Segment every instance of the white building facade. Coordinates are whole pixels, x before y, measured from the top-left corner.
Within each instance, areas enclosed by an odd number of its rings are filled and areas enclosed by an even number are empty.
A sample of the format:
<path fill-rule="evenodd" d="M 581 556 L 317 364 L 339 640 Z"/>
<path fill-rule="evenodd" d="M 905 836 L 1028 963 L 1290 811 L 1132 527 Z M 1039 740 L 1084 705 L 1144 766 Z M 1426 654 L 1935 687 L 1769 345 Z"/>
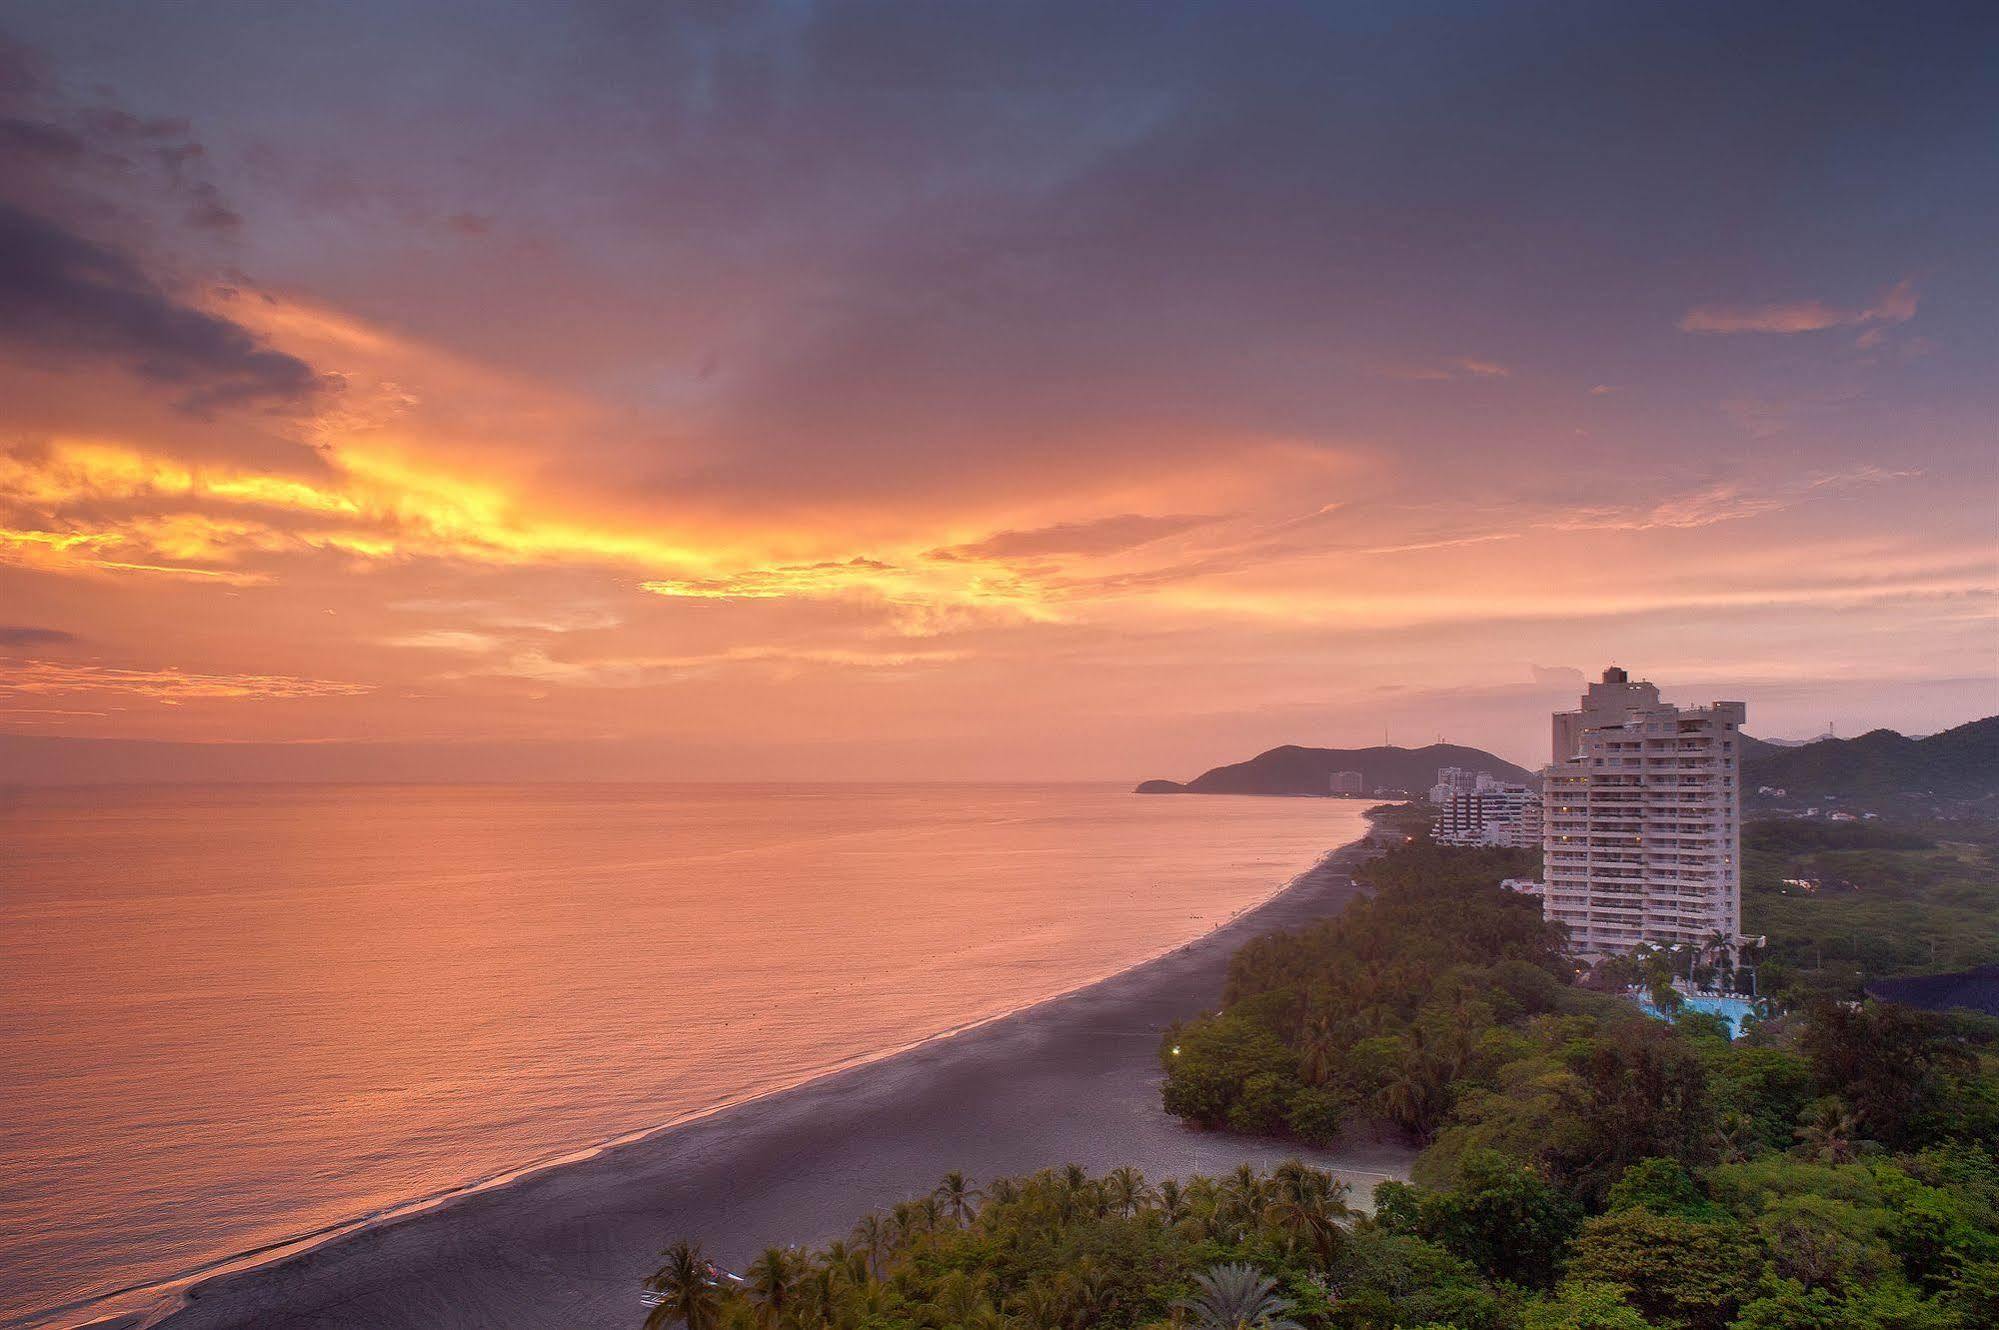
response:
<path fill-rule="evenodd" d="M 1439 843 L 1460 846 L 1499 846 L 1511 848 L 1536 848 L 1542 845 L 1542 802 L 1540 794 L 1524 784 L 1505 782 L 1480 772 L 1469 785 L 1448 781 L 1445 774 L 1457 769 L 1440 770 L 1438 784 L 1431 793 L 1440 810 L 1432 834 Z"/>
<path fill-rule="evenodd" d="M 1553 763 L 1543 772 L 1543 914 L 1568 926 L 1572 949 L 1583 956 L 1626 952 L 1639 945 L 1709 947 L 1722 935 L 1730 948 L 1740 945 L 1740 758 L 1744 703 L 1723 701 L 1694 709 L 1663 703 L 1654 684 L 1631 681 L 1624 670 L 1613 667 L 1589 687 L 1578 709 L 1553 716 Z"/>

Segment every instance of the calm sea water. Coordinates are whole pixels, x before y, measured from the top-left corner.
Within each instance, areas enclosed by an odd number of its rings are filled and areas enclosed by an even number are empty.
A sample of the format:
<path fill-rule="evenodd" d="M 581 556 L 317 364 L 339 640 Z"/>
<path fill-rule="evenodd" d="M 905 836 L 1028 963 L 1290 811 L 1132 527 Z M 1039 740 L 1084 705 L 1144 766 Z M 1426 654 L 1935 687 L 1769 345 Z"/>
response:
<path fill-rule="evenodd" d="M 0 792 L 0 1326 L 73 1323 L 103 1309 L 107 1292 L 181 1277 L 221 1258 L 311 1233 L 806 1077 L 1082 985 L 1191 938 L 1262 898 L 1362 828 L 1357 802 L 1140 796 L 1089 786 L 153 787 Z"/>

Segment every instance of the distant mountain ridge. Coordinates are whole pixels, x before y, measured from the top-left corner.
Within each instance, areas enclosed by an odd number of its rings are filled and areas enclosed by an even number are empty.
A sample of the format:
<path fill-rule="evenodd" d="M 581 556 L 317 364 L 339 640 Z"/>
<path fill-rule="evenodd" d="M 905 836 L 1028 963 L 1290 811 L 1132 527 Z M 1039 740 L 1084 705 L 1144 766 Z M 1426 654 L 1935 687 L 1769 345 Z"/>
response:
<path fill-rule="evenodd" d="M 1750 792 L 1763 785 L 1786 789 L 1791 797 L 1835 795 L 1845 798 L 1921 794 L 1950 799 L 1978 799 L 1999 795 L 1999 716 L 1991 716 L 1916 740 L 1884 728 L 1850 739 L 1822 739 L 1796 748 L 1745 745 L 1743 783 Z"/>
<path fill-rule="evenodd" d="M 1311 748 L 1288 745 L 1269 750 L 1246 761 L 1214 768 L 1191 781 L 1149 780 L 1138 786 L 1136 792 L 1150 794 L 1177 793 L 1301 796 L 1329 794 L 1331 775 L 1343 771 L 1360 771 L 1366 793 L 1383 788 L 1420 792 L 1433 785 L 1438 769 L 1453 766 L 1486 773 L 1503 780 L 1522 782 L 1532 780 L 1530 772 L 1485 751 L 1451 744 L 1434 744 L 1413 749 L 1385 745 L 1358 749 Z"/>
<path fill-rule="evenodd" d="M 1790 747 L 1742 735 L 1743 784 L 1747 794 L 1764 785 L 1786 789 L 1792 798 L 1832 795 L 1848 798 L 1922 794 L 1945 799 L 1999 798 L 1999 716 L 1992 716 L 1919 739 L 1882 728 L 1851 739 L 1826 738 Z M 1440 768 L 1452 766 L 1483 772 L 1508 781 L 1532 781 L 1534 774 L 1483 750 L 1448 744 L 1432 744 L 1418 749 L 1384 746 L 1355 749 L 1313 748 L 1291 745 L 1270 749 L 1249 760 L 1213 768 L 1191 781 L 1149 780 L 1136 787 L 1139 793 L 1197 793 L 1299 796 L 1328 794 L 1334 772 L 1360 771 L 1368 794 L 1379 788 L 1426 791 Z"/>

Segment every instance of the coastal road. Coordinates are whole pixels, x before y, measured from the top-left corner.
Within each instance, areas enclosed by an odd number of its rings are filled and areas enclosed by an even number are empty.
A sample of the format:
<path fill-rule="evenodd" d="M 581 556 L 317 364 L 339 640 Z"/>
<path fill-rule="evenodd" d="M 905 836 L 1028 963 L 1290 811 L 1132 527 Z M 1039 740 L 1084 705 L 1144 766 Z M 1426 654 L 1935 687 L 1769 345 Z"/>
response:
<path fill-rule="evenodd" d="M 863 1212 L 925 1193 L 952 1168 L 980 1180 L 1074 1162 L 1096 1173 L 1130 1163 L 1155 1179 L 1302 1158 L 1345 1175 L 1361 1199 L 1384 1177 L 1406 1177 L 1411 1152 L 1386 1144 L 1325 1152 L 1189 1130 L 1160 1111 L 1157 1033 L 1167 1024 L 1216 1005 L 1231 952 L 1251 936 L 1336 914 L 1354 896 L 1349 849 L 1274 899 L 1181 949 L 1072 994 L 869 1065 L 838 1073 L 319 1247 L 280 1262 L 198 1284 L 180 1309 L 136 1323 L 172 1330 L 570 1330 L 638 1325 L 640 1281 L 667 1242 L 690 1237 L 735 1269 L 767 1245 L 818 1245 L 846 1233 Z"/>

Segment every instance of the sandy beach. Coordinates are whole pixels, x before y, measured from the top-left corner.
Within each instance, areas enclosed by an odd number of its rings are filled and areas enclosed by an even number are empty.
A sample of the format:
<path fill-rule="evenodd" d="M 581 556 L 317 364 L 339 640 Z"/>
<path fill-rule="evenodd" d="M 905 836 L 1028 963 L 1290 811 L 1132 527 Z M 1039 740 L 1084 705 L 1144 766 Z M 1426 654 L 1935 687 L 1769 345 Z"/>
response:
<path fill-rule="evenodd" d="M 1249 937 L 1336 914 L 1357 892 L 1347 872 L 1366 851 L 1359 844 L 1341 849 L 1270 901 L 1174 952 L 1079 990 L 958 1034 L 654 1133 L 595 1155 L 343 1237 L 278 1262 L 199 1283 L 180 1307 L 122 1323 L 182 1330 L 265 1327 L 305 1330 L 482 1327 L 488 1330 L 570 1330 L 638 1324 L 640 1281 L 665 1243 L 687 1236 L 735 1267 L 766 1245 L 816 1245 L 845 1234 L 861 1212 L 926 1192 L 951 1168 L 979 1179 L 1073 1162 L 1097 1172 L 1129 1163 L 1158 1178 L 1301 1158 L 1343 1174 L 1361 1197 L 1383 1178 L 1405 1176 L 1411 1152 L 1391 1144 L 1357 1143 L 1328 1153 L 1192 1131 L 1160 1111 L 1156 1054 L 1161 1028 L 1216 1004 L 1230 953 Z"/>

